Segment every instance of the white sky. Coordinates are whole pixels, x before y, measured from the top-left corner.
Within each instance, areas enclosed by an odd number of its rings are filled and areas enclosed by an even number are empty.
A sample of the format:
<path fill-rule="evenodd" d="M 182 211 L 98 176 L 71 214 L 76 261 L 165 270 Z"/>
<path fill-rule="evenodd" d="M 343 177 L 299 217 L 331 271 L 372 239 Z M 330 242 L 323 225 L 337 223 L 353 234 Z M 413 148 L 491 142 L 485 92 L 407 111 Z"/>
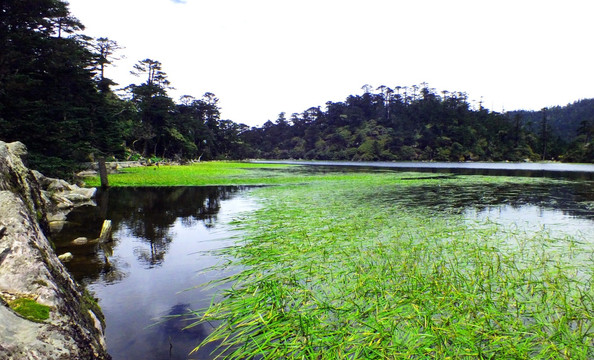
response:
<path fill-rule="evenodd" d="M 86 26 L 85 35 L 110 38 L 126 48 L 119 53 L 126 56 L 105 74 L 123 86 L 144 81 L 128 74 L 135 62 L 147 58 L 160 61 L 175 90 L 168 92 L 175 101 L 185 94 L 199 98 L 206 92 L 213 92 L 220 100 L 222 118 L 258 127 L 268 120 L 275 121 L 280 112 L 292 113 L 301 112 L 313 106 L 324 106 L 327 101 L 344 101 L 349 94 L 361 94 L 363 85 L 409 86 L 426 82 L 436 90 L 461 91 L 477 102 L 483 97 L 484 105 L 494 111 L 522 109 L 538 110 L 546 106 L 563 105 L 584 98 L 594 98 L 594 51 L 592 46 L 594 1 L 588 0 L 290 0 L 69 0 L 71 13 Z"/>

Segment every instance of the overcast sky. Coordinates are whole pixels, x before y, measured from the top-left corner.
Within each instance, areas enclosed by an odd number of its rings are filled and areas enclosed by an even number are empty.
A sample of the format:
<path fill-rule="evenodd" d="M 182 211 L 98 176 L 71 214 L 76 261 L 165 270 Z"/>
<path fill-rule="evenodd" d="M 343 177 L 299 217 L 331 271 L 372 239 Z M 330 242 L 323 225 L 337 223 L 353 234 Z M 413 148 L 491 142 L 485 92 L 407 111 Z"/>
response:
<path fill-rule="evenodd" d="M 594 98 L 594 51 L 592 47 L 594 0 L 404 0 L 298 0 L 69 0 L 71 13 L 86 26 L 85 34 L 95 37 L 108 37 L 126 48 L 119 53 L 126 56 L 105 74 L 123 86 L 143 81 L 128 74 L 135 62 L 147 58 L 160 61 L 175 89 L 168 92 L 175 101 L 185 94 L 199 98 L 206 92 L 213 92 L 220 100 L 222 118 L 258 127 L 268 120 L 275 121 L 281 111 L 290 115 L 313 106 L 324 106 L 327 101 L 343 101 L 349 94 L 362 94 L 362 85 L 409 86 L 426 82 L 436 90 L 461 91 L 477 102 L 482 97 L 485 106 L 495 111 L 522 109 L 538 110 L 546 106 L 563 105 L 584 98 Z"/>

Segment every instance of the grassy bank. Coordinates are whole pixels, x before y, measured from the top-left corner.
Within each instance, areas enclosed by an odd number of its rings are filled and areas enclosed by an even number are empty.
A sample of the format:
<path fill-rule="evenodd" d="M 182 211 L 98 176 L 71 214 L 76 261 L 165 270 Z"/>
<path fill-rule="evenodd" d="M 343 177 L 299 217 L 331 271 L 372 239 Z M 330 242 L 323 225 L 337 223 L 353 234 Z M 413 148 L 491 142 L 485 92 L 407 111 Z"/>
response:
<path fill-rule="evenodd" d="M 357 171 L 327 171 L 322 167 L 306 167 L 293 165 L 273 164 L 261 164 L 242 162 L 213 161 L 181 166 L 150 166 L 125 168 L 113 174 L 109 174 L 109 185 L 113 187 L 138 186 L 188 186 L 231 185 L 267 185 L 300 184 L 321 181 L 336 181 L 363 180 L 373 177 L 378 174 L 389 175 L 395 175 L 393 171 L 381 169 L 375 172 Z M 443 177 L 443 174 L 398 173 L 398 178 L 412 176 L 431 177 Z M 87 186 L 95 187 L 100 186 L 99 176 L 86 178 L 85 182 Z"/>
<path fill-rule="evenodd" d="M 441 211 L 429 210 L 406 196 L 409 189 L 420 186 L 475 185 L 479 183 L 542 181 L 510 178 L 461 177 L 449 179 L 415 179 L 411 174 L 359 174 L 254 190 L 263 207 L 241 224 L 247 234 L 237 246 L 226 250 L 225 254 L 247 269 L 228 280 L 235 284 L 218 303 L 193 314 L 196 323 L 220 323 L 205 342 L 218 342 L 228 358 L 241 359 L 262 356 L 267 359 L 290 358 L 319 359 L 370 358 L 469 358 L 580 359 L 593 357 L 592 338 L 594 299 L 592 289 L 591 247 L 574 238 L 564 237 L 556 238 L 544 231 L 528 232 L 487 223 L 470 224 L 444 206 Z"/>
<path fill-rule="evenodd" d="M 218 185 L 264 185 L 294 182 L 299 181 L 299 176 L 295 175 L 291 176 L 281 170 L 291 167 L 286 165 L 269 165 L 238 162 L 222 162 L 204 162 L 183 166 L 151 166 L 127 168 L 122 169 L 117 173 L 109 175 L 109 185 L 113 187 L 126 186 L 195 186 Z M 98 177 L 86 178 L 86 185 L 91 186 L 100 186 L 100 181 Z"/>

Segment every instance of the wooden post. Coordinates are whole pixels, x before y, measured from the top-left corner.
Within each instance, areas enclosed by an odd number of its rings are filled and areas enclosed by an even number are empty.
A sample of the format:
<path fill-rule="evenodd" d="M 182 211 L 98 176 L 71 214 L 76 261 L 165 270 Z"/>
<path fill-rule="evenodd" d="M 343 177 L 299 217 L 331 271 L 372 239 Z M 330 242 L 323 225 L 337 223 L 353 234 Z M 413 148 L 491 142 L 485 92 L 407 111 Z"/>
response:
<path fill-rule="evenodd" d="M 105 261 L 105 263 L 108 268 L 112 266 L 108 258 L 113 255 L 113 247 L 106 243 L 112 240 L 112 225 L 111 220 L 104 220 L 98 242 L 99 247 L 103 250 Z"/>
<path fill-rule="evenodd" d="M 104 220 L 99 238 L 99 244 L 108 242 L 111 238 L 112 228 L 111 220 Z"/>
<path fill-rule="evenodd" d="M 106 158 L 102 157 L 98 159 L 98 165 L 100 178 L 101 186 L 102 188 L 106 188 L 109 187 L 108 180 L 106 165 L 105 159 Z"/>

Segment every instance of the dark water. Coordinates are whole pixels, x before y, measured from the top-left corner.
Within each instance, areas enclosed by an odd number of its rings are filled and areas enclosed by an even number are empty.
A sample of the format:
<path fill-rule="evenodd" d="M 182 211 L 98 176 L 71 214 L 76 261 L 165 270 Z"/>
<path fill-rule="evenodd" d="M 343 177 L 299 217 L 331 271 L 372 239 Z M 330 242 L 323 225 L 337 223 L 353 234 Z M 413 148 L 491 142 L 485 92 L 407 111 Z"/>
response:
<path fill-rule="evenodd" d="M 190 356 L 187 354 L 212 330 L 207 326 L 200 326 L 187 330 L 180 330 L 187 324 L 178 319 L 155 324 L 164 316 L 173 315 L 208 306 L 216 290 L 195 289 L 188 291 L 183 290 L 231 274 L 220 271 L 204 273 L 200 271 L 222 261 L 208 252 L 233 244 L 238 232 L 230 223 L 256 208 L 256 202 L 250 195 L 250 189 L 238 187 L 175 187 L 171 188 L 116 188 L 100 194 L 97 207 L 81 208 L 68 217 L 69 224 L 55 238 L 59 247 L 58 252 L 72 251 L 76 257 L 68 266 L 76 279 L 87 285 L 99 300 L 106 317 L 108 350 L 114 359 L 207 359 L 212 348 Z M 494 222 L 518 224 L 526 228 L 546 228 L 594 240 L 594 182 L 590 180 L 562 181 L 536 185 L 515 185 L 435 186 L 431 184 L 411 187 L 404 194 L 401 187 L 383 189 L 376 195 L 384 201 L 422 207 L 431 211 L 461 214 L 470 221 L 489 219 Z M 112 219 L 115 240 L 107 249 L 69 245 L 70 241 L 79 236 L 97 238 L 103 219 Z M 342 168 L 327 167 L 321 168 L 304 167 L 295 171 L 346 171 Z M 107 264 L 104 254 L 113 251 Z M 455 176 L 450 172 L 444 176 Z"/>
<path fill-rule="evenodd" d="M 58 252 L 71 251 L 75 259 L 67 265 L 77 280 L 85 284 L 97 297 L 106 317 L 106 336 L 108 350 L 114 359 L 172 359 L 205 358 L 212 348 L 188 358 L 188 354 L 210 331 L 209 327 L 201 326 L 181 331 L 189 323 L 176 319 L 156 324 L 163 316 L 182 314 L 188 310 L 208 307 L 215 290 L 196 289 L 184 291 L 189 288 L 229 274 L 221 271 L 201 274 L 201 270 L 216 264 L 221 260 L 207 252 L 233 244 L 236 233 L 228 223 L 234 220 L 243 212 L 255 209 L 254 202 L 246 195 L 247 189 L 235 187 L 177 187 L 173 188 L 154 188 L 112 189 L 98 197 L 99 206 L 82 208 L 69 215 L 69 224 L 56 238 Z M 95 246 L 67 246 L 72 239 L 79 236 L 97 238 L 103 219 L 112 219 L 115 240 L 108 248 L 114 253 L 109 259 L 110 264 L 105 263 L 104 250 Z"/>

